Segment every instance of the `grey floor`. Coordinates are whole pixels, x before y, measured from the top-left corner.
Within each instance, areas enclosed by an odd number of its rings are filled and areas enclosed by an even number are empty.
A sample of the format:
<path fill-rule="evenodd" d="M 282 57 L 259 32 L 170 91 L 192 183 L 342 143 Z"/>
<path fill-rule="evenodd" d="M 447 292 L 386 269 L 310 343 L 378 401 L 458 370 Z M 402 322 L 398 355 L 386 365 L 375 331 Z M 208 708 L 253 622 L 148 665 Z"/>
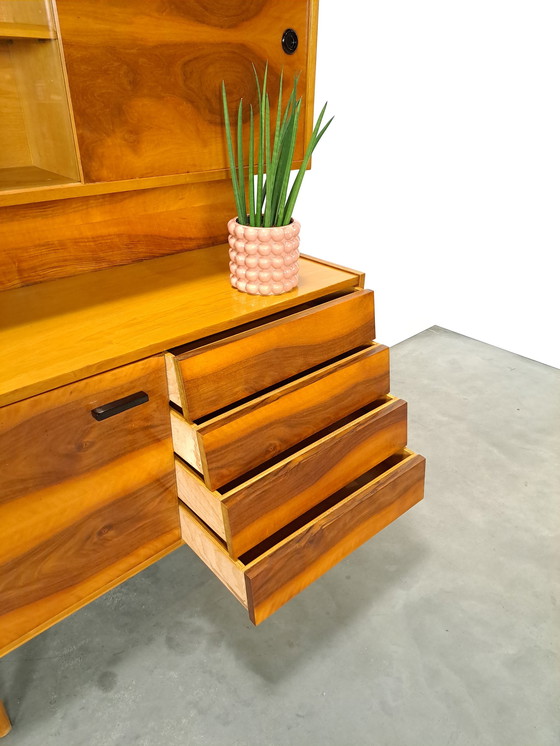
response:
<path fill-rule="evenodd" d="M 434 326 L 392 349 L 392 391 L 409 401 L 409 444 L 428 458 L 426 499 L 257 628 L 251 626 L 243 609 L 190 551 L 184 547 L 6 657 L 0 664 L 4 694 L 15 726 L 5 746 L 172 746 L 176 745 L 281 746 L 544 746 L 560 744 L 559 536 L 560 371 Z"/>

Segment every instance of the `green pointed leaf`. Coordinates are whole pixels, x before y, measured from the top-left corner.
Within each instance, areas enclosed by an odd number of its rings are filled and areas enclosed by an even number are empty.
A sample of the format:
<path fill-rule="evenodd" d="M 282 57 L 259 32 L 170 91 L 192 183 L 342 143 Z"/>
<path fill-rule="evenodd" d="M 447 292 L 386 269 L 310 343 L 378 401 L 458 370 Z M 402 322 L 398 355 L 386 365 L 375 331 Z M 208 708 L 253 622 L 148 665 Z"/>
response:
<path fill-rule="evenodd" d="M 246 224 L 247 214 L 245 191 L 245 179 L 244 168 L 243 145 L 243 122 L 242 113 L 243 99 L 240 99 L 238 110 L 237 131 L 237 150 L 238 172 L 238 178 L 240 205 L 242 210 L 243 219 L 242 224 Z"/>
<path fill-rule="evenodd" d="M 254 178 L 254 117 L 253 108 L 251 104 L 250 109 L 250 126 L 249 143 L 248 166 L 249 171 L 248 176 L 248 188 L 249 210 L 249 223 L 251 226 L 255 226 Z"/>
<path fill-rule="evenodd" d="M 222 81 L 222 98 L 224 113 L 225 126 L 228 157 L 231 175 L 232 184 L 237 211 L 240 222 L 243 220 L 243 215 L 241 211 L 242 206 L 239 197 L 239 187 L 236 174 L 236 165 L 234 156 L 232 135 L 229 117 L 229 110 L 225 85 L 225 81 Z"/>

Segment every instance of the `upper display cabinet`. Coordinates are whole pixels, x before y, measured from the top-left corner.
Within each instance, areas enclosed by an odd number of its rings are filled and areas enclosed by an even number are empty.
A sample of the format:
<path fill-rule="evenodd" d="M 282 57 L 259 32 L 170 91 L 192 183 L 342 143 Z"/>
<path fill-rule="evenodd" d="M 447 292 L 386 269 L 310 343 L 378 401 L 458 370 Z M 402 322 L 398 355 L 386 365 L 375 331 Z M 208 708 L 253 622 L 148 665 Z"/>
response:
<path fill-rule="evenodd" d="M 0 0 L 0 190 L 29 188 L 80 181 L 80 173 L 57 27 L 55 9 L 49 0 Z"/>
<path fill-rule="evenodd" d="M 253 64 L 261 76 L 268 60 L 271 100 L 277 96 L 280 73 L 284 69 L 286 98 L 295 75 L 299 73 L 301 94 L 312 92 L 313 81 L 308 79 L 308 53 L 311 47 L 311 3 L 301 0 L 152 0 L 145 3 L 131 0 L 57 0 L 58 13 L 85 182 L 123 180 L 186 173 L 202 173 L 227 169 L 220 86 L 224 79 L 232 102 L 243 96 L 247 123 L 250 104 L 257 105 Z M 312 113 L 308 108 L 306 126 L 310 123 Z M 312 95 L 303 97 L 312 105 Z M 302 137 L 299 147 L 302 158 Z"/>

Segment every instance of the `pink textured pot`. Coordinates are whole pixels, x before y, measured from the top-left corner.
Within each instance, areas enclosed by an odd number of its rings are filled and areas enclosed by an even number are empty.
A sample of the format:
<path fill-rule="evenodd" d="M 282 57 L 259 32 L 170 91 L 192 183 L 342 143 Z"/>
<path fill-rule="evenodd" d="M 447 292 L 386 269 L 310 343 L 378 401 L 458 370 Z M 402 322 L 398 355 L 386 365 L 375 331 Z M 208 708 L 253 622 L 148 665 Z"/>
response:
<path fill-rule="evenodd" d="M 255 295 L 277 295 L 291 290 L 298 285 L 300 222 L 293 220 L 289 225 L 280 227 L 253 227 L 239 224 L 235 217 L 228 222 L 231 285 L 240 291 Z"/>

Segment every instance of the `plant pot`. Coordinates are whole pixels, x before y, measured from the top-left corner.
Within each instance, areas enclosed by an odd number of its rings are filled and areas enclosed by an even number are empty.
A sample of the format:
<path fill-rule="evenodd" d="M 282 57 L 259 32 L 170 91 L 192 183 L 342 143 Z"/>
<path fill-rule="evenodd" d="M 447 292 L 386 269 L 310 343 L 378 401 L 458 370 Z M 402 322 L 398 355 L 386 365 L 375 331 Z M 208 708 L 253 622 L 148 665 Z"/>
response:
<path fill-rule="evenodd" d="M 230 265 L 230 278 L 232 286 L 240 291 L 255 295 L 277 295 L 292 290 L 298 284 L 300 223 L 292 219 L 289 225 L 278 227 L 255 227 L 239 224 L 236 217 L 228 221 Z"/>

